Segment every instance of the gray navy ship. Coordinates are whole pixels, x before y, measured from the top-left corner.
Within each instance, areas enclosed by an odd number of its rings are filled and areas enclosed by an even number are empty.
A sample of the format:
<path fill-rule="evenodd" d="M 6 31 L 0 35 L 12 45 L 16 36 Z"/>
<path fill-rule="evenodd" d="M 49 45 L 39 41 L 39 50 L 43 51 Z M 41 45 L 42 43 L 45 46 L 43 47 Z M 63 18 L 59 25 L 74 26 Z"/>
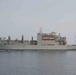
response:
<path fill-rule="evenodd" d="M 24 36 L 22 34 L 21 40 L 15 39 L 17 40 L 11 40 L 11 38 L 9 35 L 8 39 L 4 38 L 0 38 L 0 50 L 76 50 L 76 45 L 67 45 L 67 42 L 66 37 L 62 37 L 59 32 L 58 36 L 55 32 L 48 33 L 44 33 L 40 30 L 38 34 L 37 32 L 37 40 L 35 40 L 34 41 L 33 36 L 31 40 L 24 40 Z"/>

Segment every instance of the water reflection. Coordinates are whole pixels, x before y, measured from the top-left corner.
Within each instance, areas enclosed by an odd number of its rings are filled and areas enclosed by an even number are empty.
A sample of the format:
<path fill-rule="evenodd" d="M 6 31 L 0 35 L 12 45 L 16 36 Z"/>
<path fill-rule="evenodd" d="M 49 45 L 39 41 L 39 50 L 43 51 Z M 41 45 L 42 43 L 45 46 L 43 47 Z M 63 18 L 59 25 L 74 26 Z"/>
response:
<path fill-rule="evenodd" d="M 76 60 L 76 51 L 6 51 L 4 52 L 0 52 L 0 75 L 76 75 L 76 71 L 75 71 L 76 69 L 76 65 L 75 67 L 76 63 L 75 64 Z"/>

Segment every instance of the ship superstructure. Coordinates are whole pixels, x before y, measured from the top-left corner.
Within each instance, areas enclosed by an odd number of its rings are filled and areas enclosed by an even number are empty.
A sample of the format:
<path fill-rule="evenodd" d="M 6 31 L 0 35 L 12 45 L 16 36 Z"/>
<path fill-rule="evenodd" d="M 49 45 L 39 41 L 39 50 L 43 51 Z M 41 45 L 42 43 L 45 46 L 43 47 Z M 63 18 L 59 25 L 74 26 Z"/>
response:
<path fill-rule="evenodd" d="M 66 37 L 61 37 L 60 32 L 59 35 L 55 35 L 57 34 L 54 32 L 50 32 L 52 33 L 38 33 L 37 35 L 37 39 L 38 45 L 51 45 L 49 46 L 54 45 L 52 46 L 57 45 L 66 45 L 67 44 Z"/>
<path fill-rule="evenodd" d="M 67 45 L 67 42 L 66 37 L 62 37 L 60 33 L 57 35 L 56 32 L 47 33 L 43 33 L 40 29 L 40 31 L 41 32 L 37 33 L 37 40 L 35 40 L 34 41 L 33 36 L 31 40 L 24 40 L 24 36 L 22 34 L 21 40 L 15 39 L 16 40 L 11 40 L 11 39 L 10 35 L 7 40 L 4 36 L 4 38 L 0 38 L 0 49 L 3 50 L 1 49 L 10 50 L 8 49 L 13 50 L 32 50 L 30 49 L 35 50 L 67 50 L 74 49 L 75 50 L 76 49 L 76 45 Z"/>
<path fill-rule="evenodd" d="M 11 38 L 12 37 L 8 36 L 8 39 L 2 38 L 0 38 L 0 44 L 7 45 L 7 44 L 10 45 L 11 44 L 12 45 L 16 44 L 23 43 L 26 45 L 51 45 L 49 46 L 54 45 L 52 46 L 57 45 L 66 45 L 67 44 L 66 37 L 61 37 L 60 32 L 59 35 L 55 35 L 57 34 L 54 32 L 50 32 L 52 33 L 38 33 L 37 36 L 37 40 L 33 40 L 33 36 L 32 38 L 29 42 L 29 40 L 24 40 L 23 34 L 21 40 L 15 39 L 16 40 L 11 40 Z"/>

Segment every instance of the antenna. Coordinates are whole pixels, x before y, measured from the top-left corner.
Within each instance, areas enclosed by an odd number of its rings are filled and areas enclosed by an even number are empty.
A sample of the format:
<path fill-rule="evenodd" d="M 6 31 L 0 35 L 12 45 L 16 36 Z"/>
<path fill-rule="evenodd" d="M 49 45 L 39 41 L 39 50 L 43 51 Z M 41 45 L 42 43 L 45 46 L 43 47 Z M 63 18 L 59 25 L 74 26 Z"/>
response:
<path fill-rule="evenodd" d="M 42 33 L 42 27 L 40 27 L 40 29 L 39 33 Z"/>

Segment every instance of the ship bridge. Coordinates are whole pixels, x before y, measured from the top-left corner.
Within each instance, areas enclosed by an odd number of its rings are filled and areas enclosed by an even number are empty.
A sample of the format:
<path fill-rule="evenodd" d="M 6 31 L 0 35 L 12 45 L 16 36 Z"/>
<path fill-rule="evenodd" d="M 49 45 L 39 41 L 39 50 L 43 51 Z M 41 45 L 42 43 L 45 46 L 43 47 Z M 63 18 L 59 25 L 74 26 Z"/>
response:
<path fill-rule="evenodd" d="M 60 34 L 58 35 L 57 36 L 55 32 L 50 32 L 52 33 L 38 33 L 37 35 L 37 39 L 38 45 L 63 45 L 64 44 L 65 46 L 66 42 L 66 38 L 65 37 L 61 37 Z"/>

